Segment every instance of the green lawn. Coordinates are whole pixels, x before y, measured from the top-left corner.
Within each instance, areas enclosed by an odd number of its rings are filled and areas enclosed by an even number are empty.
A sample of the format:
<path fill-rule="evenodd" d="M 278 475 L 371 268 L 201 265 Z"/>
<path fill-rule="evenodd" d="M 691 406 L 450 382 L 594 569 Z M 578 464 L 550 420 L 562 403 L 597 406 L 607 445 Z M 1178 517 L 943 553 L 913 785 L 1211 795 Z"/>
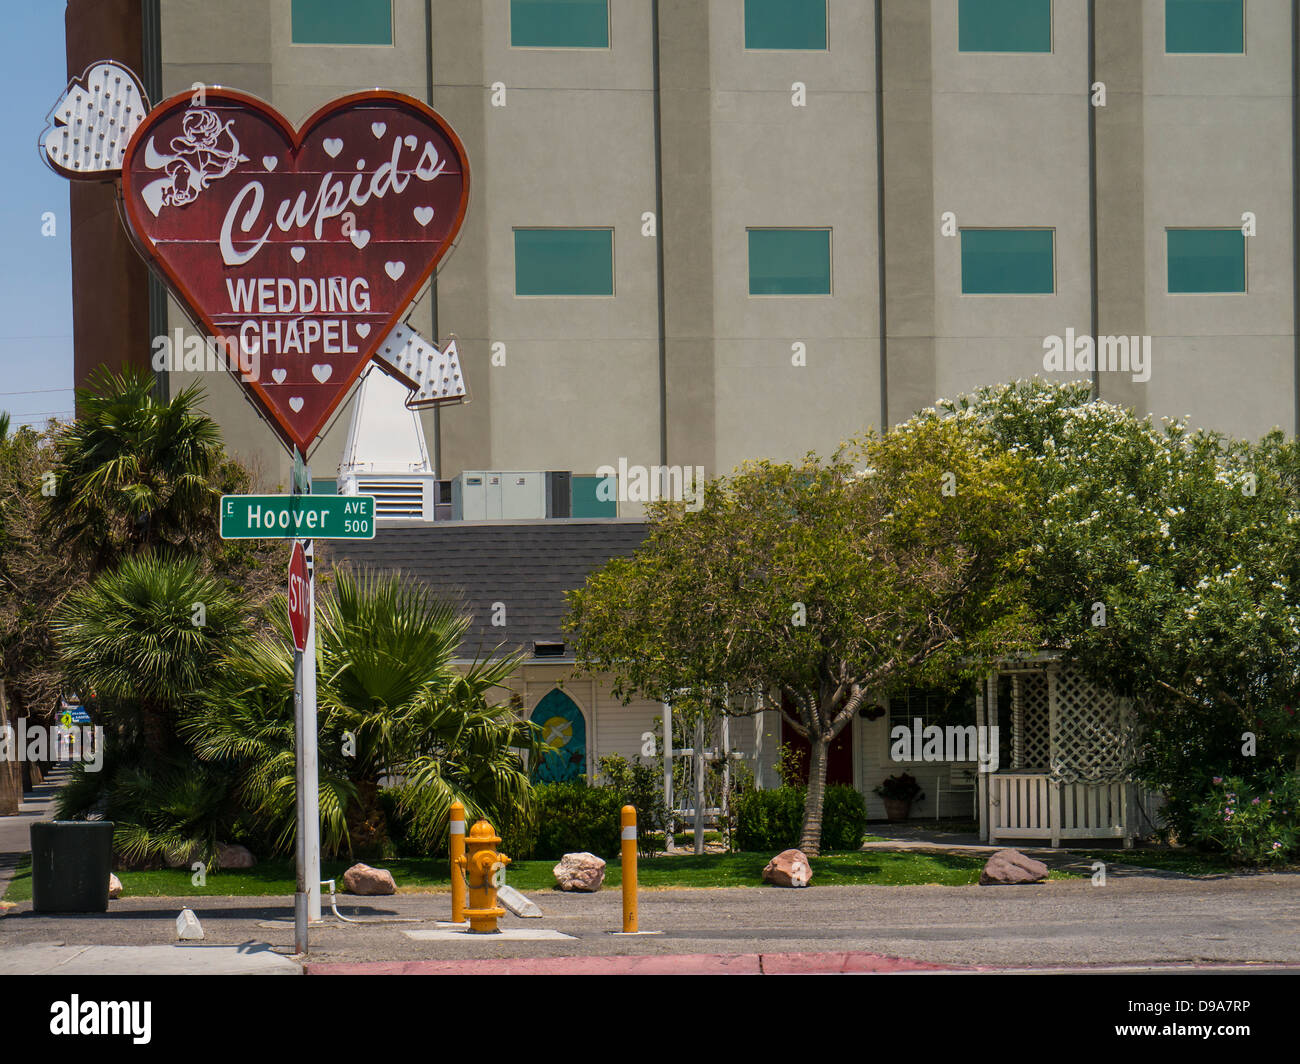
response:
<path fill-rule="evenodd" d="M 977 883 L 983 858 L 930 854 L 875 852 L 840 852 L 812 859 L 814 886 L 858 884 L 893 885 L 916 884 L 967 885 Z M 205 887 L 194 887 L 188 870 L 127 871 L 119 873 L 126 897 L 291 895 L 296 887 L 292 861 L 267 861 L 250 870 L 209 873 Z M 763 886 L 760 874 L 770 854 L 743 853 L 642 859 L 639 863 L 639 883 L 644 888 Z M 449 889 L 449 874 L 445 860 L 393 859 L 376 863 L 392 872 L 399 889 L 424 892 Z M 508 883 L 523 891 L 547 890 L 554 886 L 552 871 L 555 861 L 514 861 L 507 870 Z M 25 858 L 4 896 L 7 901 L 25 901 L 31 898 L 30 860 Z M 331 861 L 324 864 L 323 877 L 340 880 L 349 862 Z M 607 865 L 606 886 L 621 886 L 621 870 L 616 860 Z M 1050 878 L 1076 878 L 1074 874 L 1053 871 Z"/>

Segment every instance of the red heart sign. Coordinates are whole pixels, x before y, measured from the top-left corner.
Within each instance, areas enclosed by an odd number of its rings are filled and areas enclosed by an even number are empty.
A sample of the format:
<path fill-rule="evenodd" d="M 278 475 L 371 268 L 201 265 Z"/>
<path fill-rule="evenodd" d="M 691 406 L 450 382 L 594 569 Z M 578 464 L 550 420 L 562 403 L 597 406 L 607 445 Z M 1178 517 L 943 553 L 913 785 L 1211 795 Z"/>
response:
<path fill-rule="evenodd" d="M 127 145 L 122 167 L 122 197 L 135 242 L 166 278 L 172 291 L 216 342 L 217 353 L 272 421 L 282 439 L 305 454 L 387 333 L 397 324 L 453 243 L 465 215 L 469 189 L 468 163 L 461 140 L 439 115 L 415 98 L 379 90 L 342 97 L 318 111 L 297 131 L 270 106 L 241 92 L 209 87 L 201 98 L 182 93 L 153 108 Z"/>

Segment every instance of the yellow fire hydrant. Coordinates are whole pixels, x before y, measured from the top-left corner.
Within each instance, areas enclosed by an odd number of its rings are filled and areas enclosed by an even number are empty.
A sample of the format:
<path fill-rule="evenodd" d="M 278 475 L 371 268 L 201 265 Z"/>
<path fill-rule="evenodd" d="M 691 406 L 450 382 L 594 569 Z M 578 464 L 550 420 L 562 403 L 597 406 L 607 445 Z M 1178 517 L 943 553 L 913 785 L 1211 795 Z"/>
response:
<path fill-rule="evenodd" d="M 469 905 L 464 911 L 472 933 L 497 933 L 497 919 L 505 914 L 505 909 L 496 905 L 498 888 L 505 884 L 505 866 L 511 859 L 496 851 L 495 847 L 503 840 L 495 834 L 490 822 L 480 819 L 474 824 L 466 838 L 467 855 L 458 859 L 467 880 Z"/>

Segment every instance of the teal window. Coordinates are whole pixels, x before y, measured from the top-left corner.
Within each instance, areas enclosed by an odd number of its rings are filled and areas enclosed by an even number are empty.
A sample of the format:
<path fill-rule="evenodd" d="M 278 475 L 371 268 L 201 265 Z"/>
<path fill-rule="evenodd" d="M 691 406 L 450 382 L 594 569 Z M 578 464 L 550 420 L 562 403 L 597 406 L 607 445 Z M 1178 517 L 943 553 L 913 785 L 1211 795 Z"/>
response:
<path fill-rule="evenodd" d="M 1054 230 L 1050 228 L 1023 228 L 993 229 L 961 229 L 961 253 L 962 293 L 976 295 L 999 294 L 1050 294 L 1054 292 Z"/>
<path fill-rule="evenodd" d="M 510 0 L 510 33 L 512 47 L 559 48 L 609 48 L 609 23 L 608 0 Z"/>
<path fill-rule="evenodd" d="M 959 28 L 959 52 L 1044 53 L 1052 51 L 1052 0 L 959 0 L 958 20 Z"/>
<path fill-rule="evenodd" d="M 831 229 L 753 228 L 748 230 L 749 294 L 754 295 L 831 295 Z"/>
<path fill-rule="evenodd" d="M 574 475 L 571 479 L 571 517 L 576 518 L 610 518 L 617 517 L 617 477 L 585 476 Z"/>
<path fill-rule="evenodd" d="M 827 0 L 744 0 L 745 48 L 757 50 L 827 50 Z"/>
<path fill-rule="evenodd" d="M 1216 229 L 1167 229 L 1168 292 L 1173 293 L 1241 293 L 1246 291 L 1246 239 L 1240 228 Z"/>
<path fill-rule="evenodd" d="M 613 230 L 608 228 L 571 228 L 514 229 L 516 294 L 520 296 L 610 296 L 614 295 Z"/>
<path fill-rule="evenodd" d="M 1167 53 L 1214 54 L 1244 54 L 1244 0 L 1165 0 L 1165 49 Z"/>
<path fill-rule="evenodd" d="M 291 15 L 291 39 L 293 44 L 334 45 L 393 45 L 392 0 L 292 0 Z"/>

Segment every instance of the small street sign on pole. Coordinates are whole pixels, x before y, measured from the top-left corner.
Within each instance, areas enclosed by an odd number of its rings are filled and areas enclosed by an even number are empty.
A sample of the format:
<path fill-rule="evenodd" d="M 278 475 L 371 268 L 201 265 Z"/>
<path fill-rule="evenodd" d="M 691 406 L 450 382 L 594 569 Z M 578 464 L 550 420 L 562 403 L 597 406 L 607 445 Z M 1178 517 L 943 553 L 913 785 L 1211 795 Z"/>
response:
<path fill-rule="evenodd" d="M 287 598 L 289 619 L 296 651 L 300 653 L 305 652 L 312 605 L 309 594 L 309 584 L 310 578 L 303 541 L 295 539 L 288 575 Z"/>
<path fill-rule="evenodd" d="M 289 495 L 230 495 L 222 497 L 219 510 L 221 539 L 373 539 L 375 534 L 375 499 L 369 495 L 311 495 L 308 491 Z"/>

